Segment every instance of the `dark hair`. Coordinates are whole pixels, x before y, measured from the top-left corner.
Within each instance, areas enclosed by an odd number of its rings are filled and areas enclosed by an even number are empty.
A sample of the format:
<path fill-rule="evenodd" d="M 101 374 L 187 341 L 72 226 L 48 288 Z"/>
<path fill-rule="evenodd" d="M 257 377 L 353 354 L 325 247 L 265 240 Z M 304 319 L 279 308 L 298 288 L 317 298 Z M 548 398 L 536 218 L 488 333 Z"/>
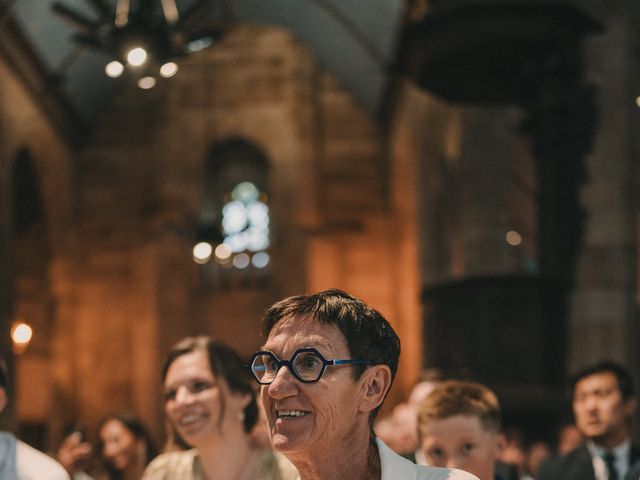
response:
<path fill-rule="evenodd" d="M 621 364 L 608 360 L 602 360 L 597 363 L 586 367 L 580 370 L 573 375 L 570 381 L 570 388 L 571 400 L 574 396 L 577 383 L 590 376 L 602 373 L 611 373 L 616 377 L 619 389 L 624 400 L 627 400 L 633 397 L 634 391 L 633 379 L 628 369 Z"/>
<path fill-rule="evenodd" d="M 329 289 L 310 295 L 293 296 L 280 301 L 271 306 L 264 315 L 263 332 L 266 339 L 276 324 L 285 319 L 297 317 L 314 319 L 323 324 L 336 326 L 345 338 L 352 359 L 372 361 L 375 365 L 387 365 L 391 371 L 391 384 L 396 375 L 400 352 L 400 341 L 390 324 L 379 312 L 371 308 L 364 302 L 343 291 L 336 289 Z M 356 364 L 353 368 L 354 379 L 359 379 L 368 366 Z M 372 422 L 380 407 L 371 412 L 370 421 Z"/>
<path fill-rule="evenodd" d="M 97 444 L 102 463 L 112 479 L 117 479 L 121 478 L 122 472 L 116 471 L 112 465 L 102 459 L 102 454 L 104 446 L 100 433 L 106 424 L 111 421 L 116 421 L 123 425 L 137 440 L 143 440 L 145 447 L 145 464 L 147 464 L 154 458 L 157 453 L 149 432 L 145 425 L 139 419 L 129 412 L 116 412 L 103 417 L 98 426 L 98 440 Z"/>
<path fill-rule="evenodd" d="M 170 366 L 180 356 L 197 351 L 201 351 L 206 354 L 211 370 L 216 377 L 224 379 L 230 390 L 235 393 L 248 394 L 252 397 L 250 403 L 245 407 L 243 425 L 245 432 L 249 433 L 257 421 L 258 417 L 258 408 L 256 398 L 256 393 L 251 375 L 243 366 L 243 362 L 237 353 L 231 348 L 223 343 L 217 342 L 206 336 L 197 336 L 195 337 L 186 337 L 173 346 L 166 355 L 162 368 L 162 380 L 164 381 Z M 225 411 L 224 397 L 221 397 L 221 411 L 219 420 L 221 424 Z M 185 443 L 175 432 L 170 432 L 175 436 L 174 441 L 183 447 Z"/>
<path fill-rule="evenodd" d="M 501 414 L 499 402 L 494 392 L 485 386 L 475 382 L 455 381 L 445 381 L 437 386 L 426 398 L 419 407 L 417 420 L 419 436 L 424 435 L 424 429 L 434 421 L 441 420 L 460 415 L 468 416 L 477 418 L 485 432 L 499 433 L 501 426 Z"/>

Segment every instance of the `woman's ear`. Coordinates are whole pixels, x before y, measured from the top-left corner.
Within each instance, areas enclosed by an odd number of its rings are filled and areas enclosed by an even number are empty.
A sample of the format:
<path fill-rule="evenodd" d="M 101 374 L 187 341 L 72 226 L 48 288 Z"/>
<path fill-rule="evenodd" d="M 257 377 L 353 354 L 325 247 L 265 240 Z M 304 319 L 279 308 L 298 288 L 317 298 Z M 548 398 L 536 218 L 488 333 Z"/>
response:
<path fill-rule="evenodd" d="M 391 384 L 391 373 L 390 368 L 386 365 L 375 365 L 370 367 L 363 373 L 362 384 L 362 392 L 360 406 L 360 411 L 369 412 L 380 406 L 384 400 Z"/>
<path fill-rule="evenodd" d="M 253 398 L 251 394 L 244 392 L 233 392 L 231 395 L 237 399 L 241 407 L 240 410 L 242 411 L 251 403 L 252 399 Z"/>

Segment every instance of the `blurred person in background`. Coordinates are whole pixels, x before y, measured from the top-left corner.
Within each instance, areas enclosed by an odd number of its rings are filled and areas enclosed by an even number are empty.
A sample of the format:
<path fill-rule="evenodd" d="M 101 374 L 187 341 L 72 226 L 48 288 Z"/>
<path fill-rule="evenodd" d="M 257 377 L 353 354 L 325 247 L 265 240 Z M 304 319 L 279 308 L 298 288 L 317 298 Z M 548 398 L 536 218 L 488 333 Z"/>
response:
<path fill-rule="evenodd" d="M 423 401 L 443 379 L 441 372 L 436 369 L 429 369 L 421 374 L 418 380 L 412 389 L 406 402 L 401 403 L 395 406 L 390 415 L 379 420 L 375 426 L 375 433 L 381 439 L 395 452 L 414 461 L 413 455 L 418 448 L 417 419 L 418 408 Z"/>
<path fill-rule="evenodd" d="M 147 465 L 156 453 L 149 432 L 143 423 L 129 412 L 113 413 L 102 419 L 98 428 L 98 441 L 97 450 L 102 470 L 96 477 L 99 480 L 140 480 Z"/>
<path fill-rule="evenodd" d="M 92 450 L 91 442 L 87 441 L 86 428 L 81 424 L 76 422 L 65 426 L 63 430 L 63 438 L 56 452 L 56 458 L 61 465 L 65 468 L 73 480 L 94 480 L 87 472 L 90 465 Z"/>
<path fill-rule="evenodd" d="M 69 480 L 69 476 L 63 467 L 50 457 L 19 440 L 12 433 L 0 431 L 0 480 Z M 8 383 L 8 371 L 4 361 L 0 356 L 0 414 L 8 403 L 8 396 L 6 388 Z"/>
<path fill-rule="evenodd" d="M 551 456 L 551 449 L 548 443 L 544 441 L 535 441 L 529 445 L 526 452 L 525 469 L 525 475 L 521 477 L 524 480 L 533 480 L 537 478 L 540 464 Z"/>
<path fill-rule="evenodd" d="M 522 430 L 519 427 L 511 426 L 503 430 L 504 445 L 500 454 L 500 460 L 505 464 L 511 465 L 516 469 L 515 478 L 522 478 L 526 472 L 526 466 L 527 454 L 525 444 L 525 436 Z"/>
<path fill-rule="evenodd" d="M 580 431 L 576 425 L 572 423 L 566 423 L 559 429 L 558 436 L 558 441 L 556 450 L 557 454 L 563 455 L 572 451 L 579 447 L 583 443 L 584 439 Z"/>
<path fill-rule="evenodd" d="M 162 370 L 165 413 L 170 425 L 169 436 L 166 452 L 152 461 L 144 475 L 144 480 L 294 480 L 298 472 L 280 455 L 274 454 L 270 448 L 265 448 L 264 433 L 256 426 L 259 416 L 256 394 L 250 373 L 244 368 L 238 354 L 229 347 L 206 337 L 187 337 L 178 343 L 168 352 Z M 189 449 L 181 450 L 185 445 Z"/>
<path fill-rule="evenodd" d="M 568 453 L 549 460 L 541 465 L 538 480 L 622 480 L 628 478 L 627 474 L 640 459 L 640 449 L 632 443 L 630 425 L 636 406 L 632 377 L 629 371 L 623 366 L 611 361 L 602 361 L 578 372 L 571 381 L 571 399 L 576 425 L 585 440 L 581 446 Z"/>

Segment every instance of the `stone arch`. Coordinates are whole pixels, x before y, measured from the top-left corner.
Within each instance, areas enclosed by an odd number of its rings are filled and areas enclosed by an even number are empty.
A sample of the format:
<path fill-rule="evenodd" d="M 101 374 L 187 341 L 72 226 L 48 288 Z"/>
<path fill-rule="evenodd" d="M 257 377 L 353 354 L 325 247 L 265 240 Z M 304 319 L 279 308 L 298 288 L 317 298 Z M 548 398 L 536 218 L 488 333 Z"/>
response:
<path fill-rule="evenodd" d="M 242 183 L 248 182 L 255 186 L 260 193 L 259 202 L 263 207 L 267 204 L 270 189 L 269 182 L 269 161 L 263 150 L 250 140 L 239 136 L 232 136 L 214 143 L 208 150 L 205 160 L 203 180 L 203 191 L 199 219 L 199 240 L 209 241 L 214 248 L 226 241 L 223 224 L 223 208 L 230 202 L 233 190 Z M 256 270 L 250 262 L 243 272 L 234 271 L 235 259 L 232 253 L 226 263 L 213 256 L 213 261 L 202 268 L 205 286 L 221 289 L 264 285 L 267 278 L 264 264 Z M 245 250 L 244 257 L 253 261 L 257 253 Z M 261 255 L 269 257 L 265 250 Z"/>
<path fill-rule="evenodd" d="M 256 186 L 269 195 L 269 183 L 268 178 L 269 162 L 263 150 L 250 140 L 239 136 L 235 136 L 218 141 L 210 147 L 205 162 L 203 199 L 201 209 L 201 220 L 206 221 L 217 221 L 224 198 L 224 194 L 234 185 L 241 181 L 252 181 Z"/>

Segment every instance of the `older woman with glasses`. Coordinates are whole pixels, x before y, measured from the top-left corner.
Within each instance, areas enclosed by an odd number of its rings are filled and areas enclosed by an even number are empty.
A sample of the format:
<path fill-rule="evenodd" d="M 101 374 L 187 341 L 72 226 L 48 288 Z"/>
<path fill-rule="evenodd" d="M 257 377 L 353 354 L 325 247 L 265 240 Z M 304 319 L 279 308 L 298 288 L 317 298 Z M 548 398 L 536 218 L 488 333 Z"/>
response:
<path fill-rule="evenodd" d="M 273 446 L 293 463 L 300 473 L 300 480 L 333 480 L 337 479 L 360 480 L 477 480 L 475 476 L 458 470 L 418 466 L 394 453 L 375 436 L 372 429 L 373 421 L 389 390 L 396 372 L 400 350 L 399 339 L 387 321 L 363 302 L 340 290 L 328 290 L 313 295 L 291 297 L 275 304 L 266 312 L 263 331 L 266 341 L 261 350 L 253 355 L 250 367 L 255 378 L 261 385 L 261 394 Z"/>
<path fill-rule="evenodd" d="M 171 426 L 168 452 L 161 455 L 151 462 L 145 473 L 143 480 L 288 480 L 296 478 L 297 474 L 291 465 L 281 456 L 256 444 L 251 433 L 259 417 L 256 395 L 250 373 L 244 368 L 238 355 L 230 348 L 207 337 L 188 337 L 177 344 L 169 351 L 162 370 L 166 416 Z"/>

